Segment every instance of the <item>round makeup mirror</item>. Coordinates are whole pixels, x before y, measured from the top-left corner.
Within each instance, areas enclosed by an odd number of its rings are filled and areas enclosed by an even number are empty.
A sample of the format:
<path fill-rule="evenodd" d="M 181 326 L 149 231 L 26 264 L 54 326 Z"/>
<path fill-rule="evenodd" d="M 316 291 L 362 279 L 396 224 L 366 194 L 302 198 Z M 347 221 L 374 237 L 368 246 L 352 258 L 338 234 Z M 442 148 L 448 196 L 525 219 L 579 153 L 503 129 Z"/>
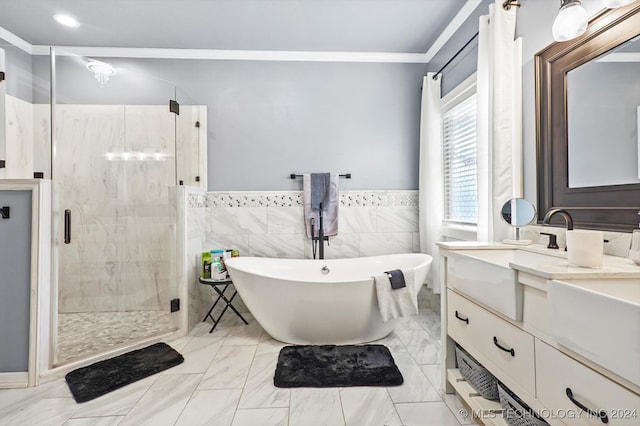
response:
<path fill-rule="evenodd" d="M 514 198 L 505 202 L 501 210 L 500 214 L 503 220 L 508 224 L 516 228 L 516 240 L 504 240 L 505 243 L 520 244 L 530 244 L 532 241 L 524 240 L 520 240 L 519 235 L 519 228 L 529 224 L 536 218 L 536 210 L 532 203 L 522 198 Z"/>
<path fill-rule="evenodd" d="M 529 224 L 533 221 L 536 215 L 536 209 L 530 202 L 522 198 L 514 198 L 504 203 L 501 210 L 501 216 L 504 221 L 512 226 L 519 228 Z"/>

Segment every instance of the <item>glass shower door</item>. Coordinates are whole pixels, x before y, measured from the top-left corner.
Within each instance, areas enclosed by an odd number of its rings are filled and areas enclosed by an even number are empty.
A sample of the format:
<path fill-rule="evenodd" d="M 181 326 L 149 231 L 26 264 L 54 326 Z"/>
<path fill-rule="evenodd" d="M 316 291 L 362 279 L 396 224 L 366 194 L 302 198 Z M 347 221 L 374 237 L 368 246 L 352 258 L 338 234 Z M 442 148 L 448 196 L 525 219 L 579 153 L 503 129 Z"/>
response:
<path fill-rule="evenodd" d="M 96 59 L 58 53 L 55 58 L 56 101 L 54 107 L 55 135 L 52 150 L 52 177 L 54 185 L 54 228 L 55 236 L 54 261 L 57 266 L 57 335 L 55 364 L 60 364 L 176 330 L 177 318 L 170 313 L 170 301 L 175 292 L 170 283 L 171 255 L 175 218 L 169 205 L 169 187 L 176 184 L 175 115 L 169 111 L 168 103 L 176 94 L 172 83 L 128 71 L 132 68 L 122 60 L 101 60 L 97 68 L 89 66 Z M 100 68 L 107 74 L 99 75 Z"/>

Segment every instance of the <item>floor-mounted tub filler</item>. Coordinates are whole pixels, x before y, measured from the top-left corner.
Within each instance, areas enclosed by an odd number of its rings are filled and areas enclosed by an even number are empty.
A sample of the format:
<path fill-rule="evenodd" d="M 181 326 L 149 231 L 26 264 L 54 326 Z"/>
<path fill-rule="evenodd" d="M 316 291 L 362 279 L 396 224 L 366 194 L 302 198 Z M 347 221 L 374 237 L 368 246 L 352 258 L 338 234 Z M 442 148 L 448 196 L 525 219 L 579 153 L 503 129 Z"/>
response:
<path fill-rule="evenodd" d="M 394 320 L 383 322 L 379 310 L 373 277 L 387 271 L 397 269 L 414 269 L 414 283 L 408 283 L 416 286 L 416 292 L 426 279 L 432 260 L 431 256 L 418 253 L 409 253 L 347 259 L 312 260 L 241 257 L 229 259 L 226 264 L 237 290 L 251 313 L 266 332 L 279 341 L 295 344 L 351 344 L 369 342 L 383 338 L 394 329 Z"/>

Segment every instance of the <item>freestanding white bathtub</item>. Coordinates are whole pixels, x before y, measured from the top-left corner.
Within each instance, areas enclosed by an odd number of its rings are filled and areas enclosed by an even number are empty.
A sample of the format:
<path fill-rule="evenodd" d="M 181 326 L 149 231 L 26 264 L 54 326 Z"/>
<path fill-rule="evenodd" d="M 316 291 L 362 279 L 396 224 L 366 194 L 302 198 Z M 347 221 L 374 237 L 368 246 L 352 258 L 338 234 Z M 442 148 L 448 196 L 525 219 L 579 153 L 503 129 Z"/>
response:
<path fill-rule="evenodd" d="M 225 262 L 235 286 L 247 307 L 266 332 L 279 341 L 295 344 L 351 344 L 367 342 L 383 338 L 393 330 L 394 319 L 384 323 L 380 315 L 373 276 L 395 269 L 414 269 L 415 281 L 406 285 L 414 285 L 418 291 L 426 278 L 433 258 L 427 254 L 409 253 L 380 256 L 346 259 L 315 260 L 244 257 L 231 258 Z"/>

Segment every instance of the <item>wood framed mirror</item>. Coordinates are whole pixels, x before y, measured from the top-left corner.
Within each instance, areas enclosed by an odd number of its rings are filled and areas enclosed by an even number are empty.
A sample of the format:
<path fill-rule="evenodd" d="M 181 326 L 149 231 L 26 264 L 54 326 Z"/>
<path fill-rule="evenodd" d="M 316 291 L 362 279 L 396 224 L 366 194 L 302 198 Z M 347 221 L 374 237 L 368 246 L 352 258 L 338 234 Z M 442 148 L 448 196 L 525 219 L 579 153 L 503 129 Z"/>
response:
<path fill-rule="evenodd" d="M 640 66 L 640 2 L 635 2 L 625 7 L 605 11 L 592 19 L 585 34 L 573 40 L 551 44 L 535 56 L 536 94 L 538 223 L 550 208 L 562 208 L 569 211 L 578 227 L 629 232 L 638 228 L 640 203 L 640 106 Z M 625 64 L 625 72 L 633 81 L 623 81 L 602 67 L 614 63 Z M 573 76 L 587 75 L 585 66 L 590 64 L 594 88 L 587 90 Z M 580 163 L 572 168 L 570 159 L 583 152 L 590 153 L 592 163 Z M 618 83 L 618 90 L 624 91 L 623 96 L 614 93 L 605 86 L 604 82 Z M 622 130 L 625 147 L 620 153 L 617 135 Z M 627 178 L 613 177 L 622 168 L 629 169 Z M 614 60 L 604 58 L 613 53 L 625 53 Z M 633 92 L 638 100 L 621 99 Z M 590 102 L 579 96 L 592 95 Z M 595 108 L 609 105 L 604 112 Z M 587 146 L 588 139 L 593 139 L 593 146 Z M 590 123 L 594 123 L 595 130 L 589 129 Z M 581 172 L 583 177 L 575 176 L 577 171 Z M 611 166 L 609 173 L 604 165 Z M 629 73 L 629 67 L 636 67 Z"/>

